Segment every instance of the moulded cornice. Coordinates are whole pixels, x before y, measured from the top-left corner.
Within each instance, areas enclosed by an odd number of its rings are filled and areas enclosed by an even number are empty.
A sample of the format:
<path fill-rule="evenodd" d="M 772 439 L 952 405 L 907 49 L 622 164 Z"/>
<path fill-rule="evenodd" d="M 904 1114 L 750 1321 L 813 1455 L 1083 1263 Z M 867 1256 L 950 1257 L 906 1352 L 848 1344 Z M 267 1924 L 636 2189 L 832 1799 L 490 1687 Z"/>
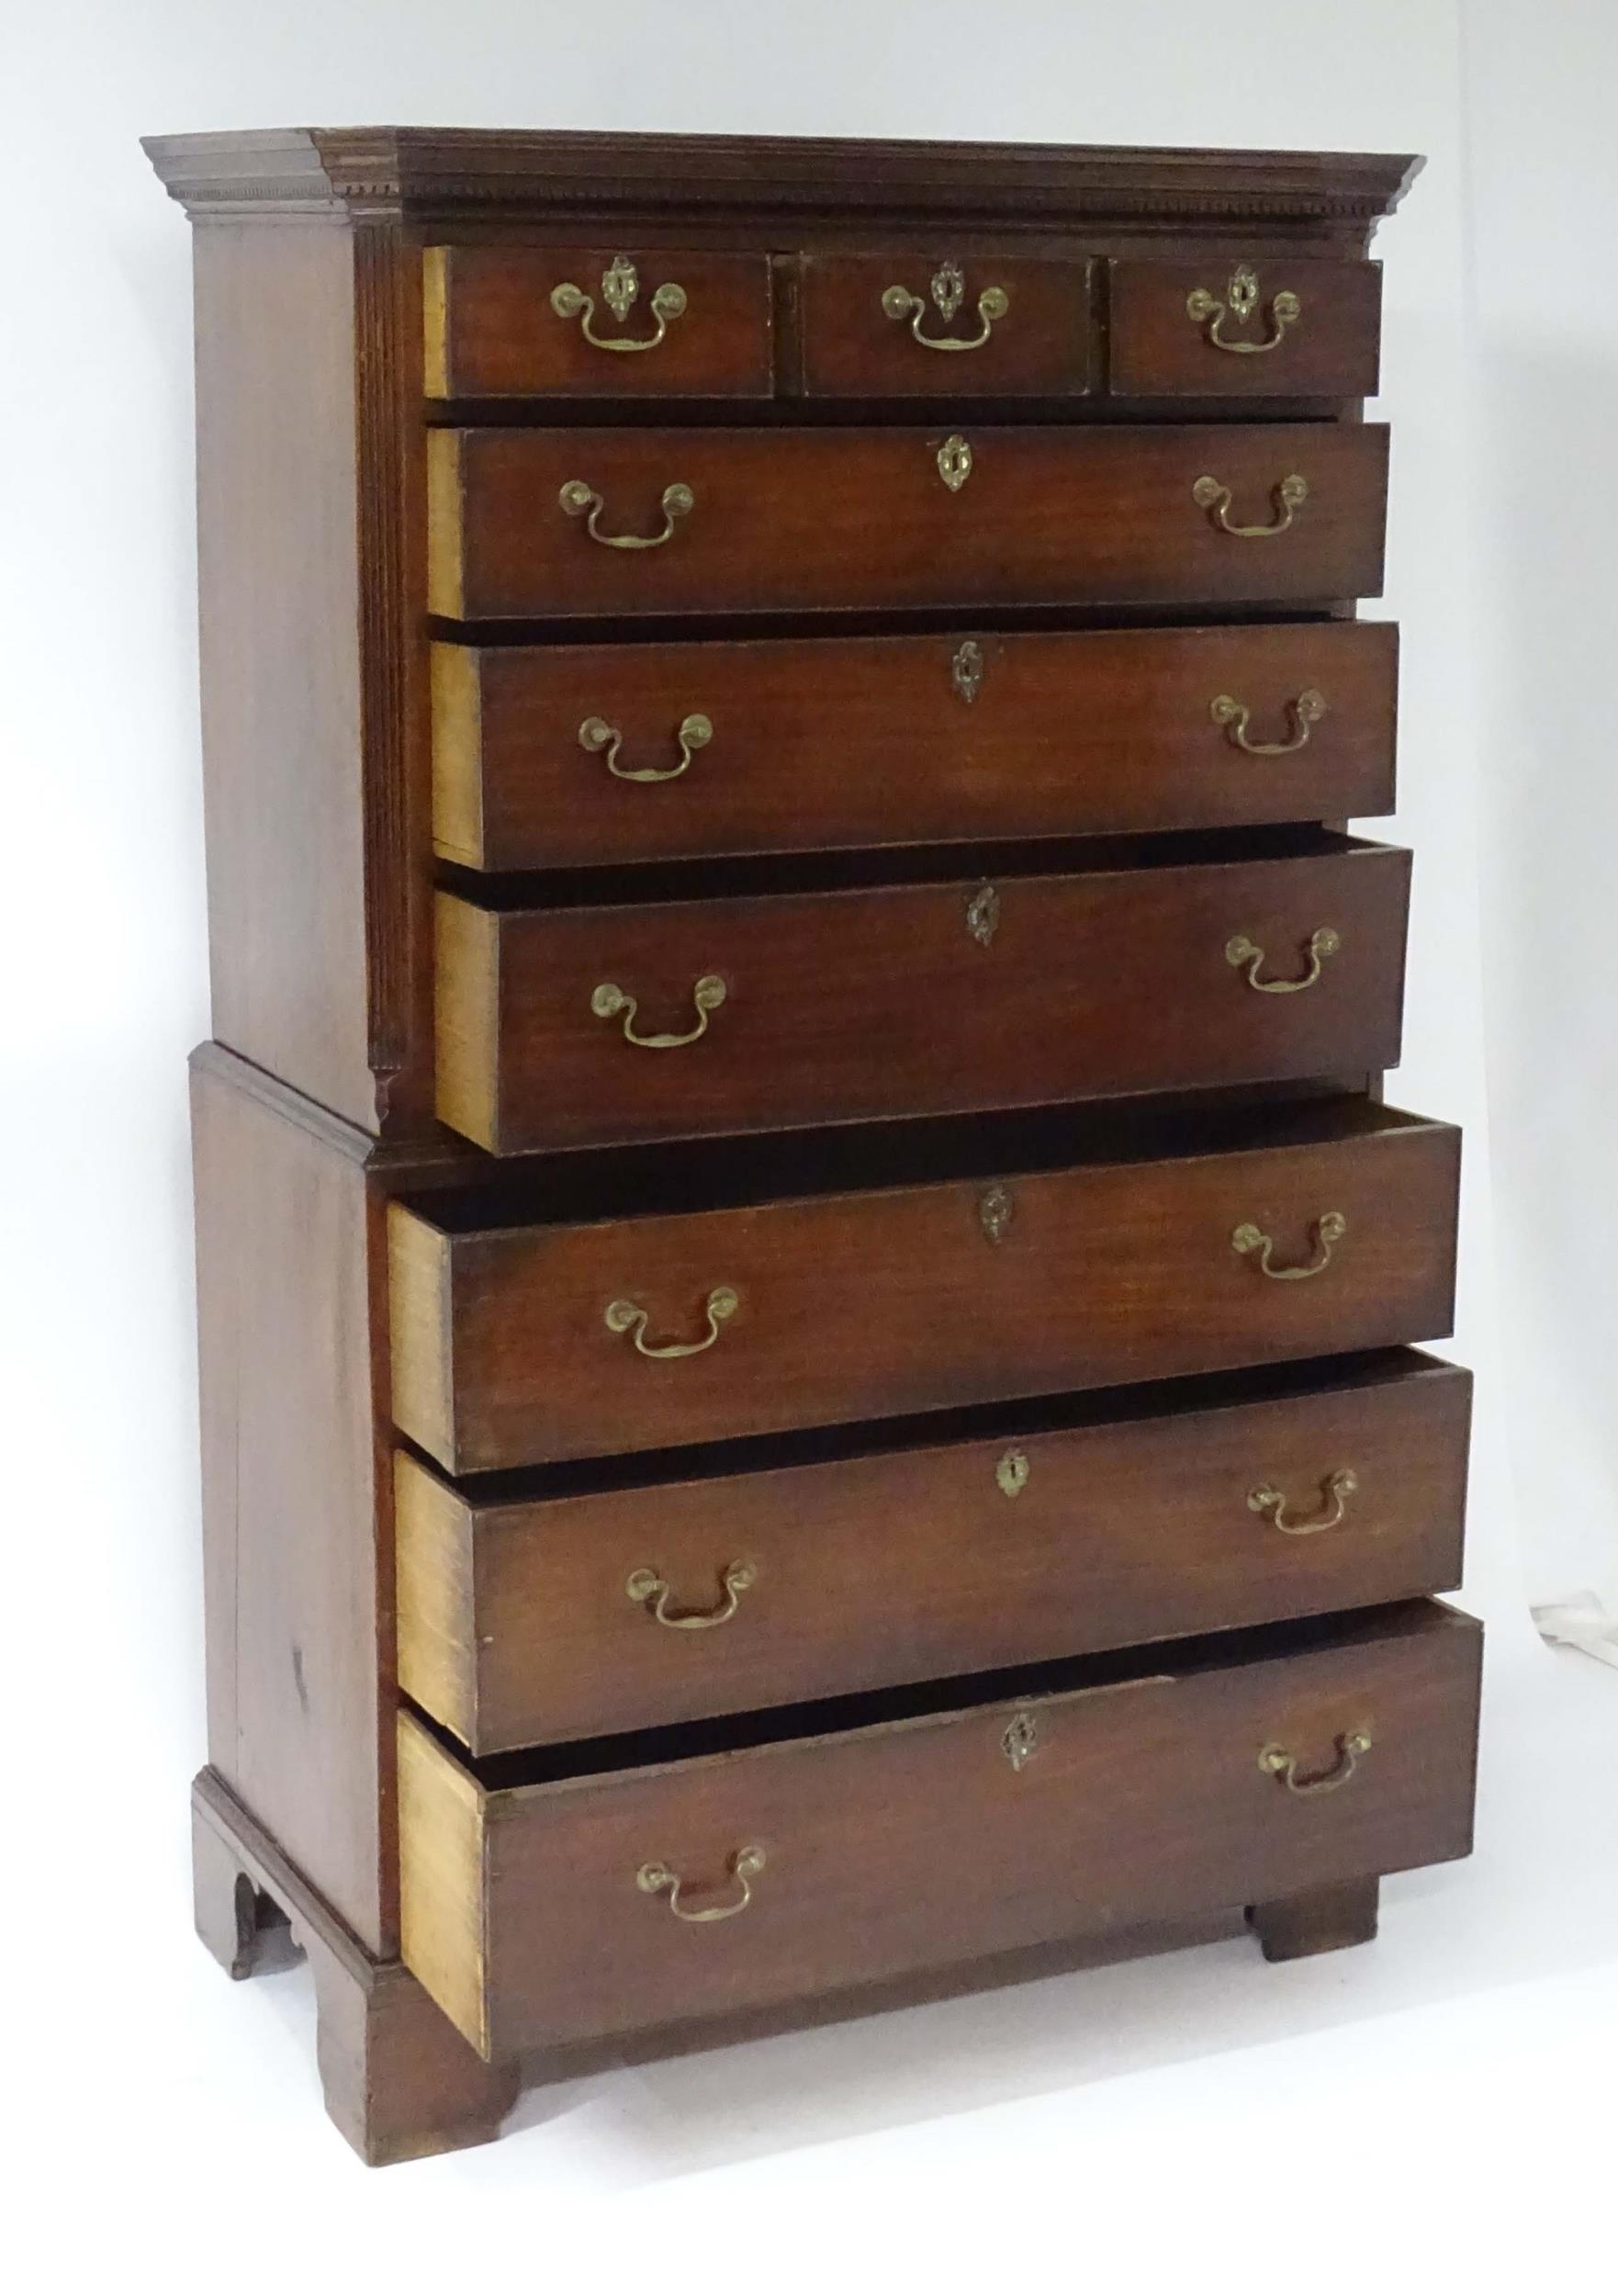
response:
<path fill-rule="evenodd" d="M 1052 229 L 1192 220 L 1299 229 L 1368 228 L 1394 208 L 1423 162 L 1409 155 L 1321 153 L 413 128 L 290 129 L 150 137 L 143 145 L 164 186 L 192 216 L 311 211 L 427 222 L 562 217 L 653 220 L 681 215 L 861 220 L 914 215 Z"/>

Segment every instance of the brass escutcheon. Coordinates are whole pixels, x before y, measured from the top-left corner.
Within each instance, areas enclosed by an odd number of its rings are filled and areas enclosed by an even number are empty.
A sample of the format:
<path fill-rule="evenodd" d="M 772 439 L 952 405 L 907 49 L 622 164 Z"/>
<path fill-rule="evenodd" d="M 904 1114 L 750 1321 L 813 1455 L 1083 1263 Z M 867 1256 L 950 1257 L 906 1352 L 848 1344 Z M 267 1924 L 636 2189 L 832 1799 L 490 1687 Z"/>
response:
<path fill-rule="evenodd" d="M 656 324 L 654 333 L 639 337 L 601 337 L 593 332 L 594 299 L 572 282 L 562 282 L 552 290 L 549 300 L 554 312 L 564 320 L 579 317 L 582 335 L 594 347 L 609 353 L 632 354 L 654 349 L 666 340 L 668 322 L 684 314 L 689 303 L 685 290 L 676 282 L 667 282 L 654 290 L 648 306 Z M 601 277 L 601 295 L 618 325 L 623 326 L 640 292 L 639 274 L 628 257 L 619 254 Z"/>
<path fill-rule="evenodd" d="M 939 474 L 949 491 L 958 493 L 970 477 L 973 465 L 972 449 L 964 437 L 957 433 L 947 438 L 937 451 L 936 461 Z"/>
<path fill-rule="evenodd" d="M 1023 1708 L 1014 1716 L 1002 1734 L 1000 1740 L 1001 1750 L 1014 1772 L 1021 1773 L 1039 1749 L 1039 1733 L 1037 1719 L 1031 1711 Z"/>
<path fill-rule="evenodd" d="M 960 644 L 951 659 L 951 683 L 957 694 L 966 704 L 974 702 L 983 683 L 985 664 L 983 647 L 976 640 L 969 638 Z"/>
<path fill-rule="evenodd" d="M 994 885 L 983 885 L 968 901 L 965 915 L 966 927 L 971 937 L 982 947 L 987 948 L 992 944 L 998 928 L 1001 907 L 1000 897 Z"/>
<path fill-rule="evenodd" d="M 1008 1232 L 1014 1218 L 1014 1202 L 1010 1190 L 1003 1184 L 996 1183 L 983 1192 L 979 1199 L 979 1216 L 983 1233 L 991 1244 L 999 1244 Z"/>
<path fill-rule="evenodd" d="M 1010 1448 L 1002 1455 L 995 1467 L 994 1479 L 999 1489 L 1007 1499 L 1017 1498 L 1028 1484 L 1031 1469 L 1028 1457 L 1021 1449 Z"/>

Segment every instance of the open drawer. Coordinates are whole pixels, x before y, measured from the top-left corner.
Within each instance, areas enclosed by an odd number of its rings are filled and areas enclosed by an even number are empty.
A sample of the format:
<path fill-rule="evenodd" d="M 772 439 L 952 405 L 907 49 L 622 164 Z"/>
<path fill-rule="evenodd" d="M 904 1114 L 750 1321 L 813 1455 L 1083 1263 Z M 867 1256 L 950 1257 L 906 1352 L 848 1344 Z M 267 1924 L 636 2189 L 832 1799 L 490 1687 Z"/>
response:
<path fill-rule="evenodd" d="M 1081 1661 L 1014 1680 L 982 1678 L 719 1725 L 698 1725 L 469 1768 L 408 1713 L 399 1722 L 402 1956 L 431 1996 L 486 2056 L 773 2003 L 1124 1923 L 1183 1917 L 1464 1855 L 1470 1846 L 1480 1639 L 1477 1624 L 1437 1604 L 1414 1604 L 1322 1625 Z"/>
<path fill-rule="evenodd" d="M 1402 850 L 1305 827 L 1080 847 L 1060 875 L 1009 856 L 993 878 L 958 876 L 959 859 L 882 865 L 888 882 L 860 885 L 855 863 L 803 864 L 784 889 L 758 889 L 757 864 L 733 864 L 725 892 L 713 897 L 624 897 L 630 887 L 541 901 L 532 890 L 476 900 L 441 892 L 436 902 L 436 1111 L 445 1122 L 497 1154 L 666 1139 L 1384 1070 L 1399 1061 L 1410 856 Z"/>
<path fill-rule="evenodd" d="M 700 1170 L 671 1174 L 650 1151 L 553 1159 L 531 1177 L 388 1206 L 393 1417 L 400 1429 L 454 1474 L 1026 1397 L 1433 1339 L 1451 1329 L 1459 1139 L 1455 1130 L 1352 1097 L 1284 1106 L 1086 1122 L 1067 1111 L 825 1136 L 784 1133 L 713 1148 Z"/>
<path fill-rule="evenodd" d="M 395 1458 L 399 1680 L 414 1701 L 478 1755 L 1339 1610 L 1444 1591 L 1459 1582 L 1471 1380 L 1466 1371 L 1409 1350 L 943 1415 L 852 1430 L 559 1468 L 457 1489 L 402 1449 Z"/>

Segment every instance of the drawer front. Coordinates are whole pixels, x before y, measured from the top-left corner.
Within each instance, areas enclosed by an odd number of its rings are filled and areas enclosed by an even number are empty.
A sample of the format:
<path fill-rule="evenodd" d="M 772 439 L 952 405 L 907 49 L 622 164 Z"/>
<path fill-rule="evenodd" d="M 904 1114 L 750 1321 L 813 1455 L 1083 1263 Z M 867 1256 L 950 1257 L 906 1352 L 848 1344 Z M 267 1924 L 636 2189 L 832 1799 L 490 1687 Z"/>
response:
<path fill-rule="evenodd" d="M 1114 395 L 1133 398 L 1365 398 L 1377 391 L 1381 273 L 1376 263 L 1278 258 L 1235 263 L 1203 255 L 1179 262 L 1118 260 L 1110 264 L 1109 384 Z"/>
<path fill-rule="evenodd" d="M 430 603 L 437 614 L 464 620 L 793 609 L 1017 604 L 1321 602 L 1371 595 L 1381 590 L 1388 432 L 1380 426 L 1294 424 L 1237 427 L 762 430 L 441 430 L 429 438 Z"/>
<path fill-rule="evenodd" d="M 1177 1918 L 1464 1855 L 1470 1849 L 1480 1643 L 1476 1623 L 1436 1606 L 1416 1605 L 1280 1655 L 1143 1679 L 551 1784 L 485 1791 L 409 1716 L 399 1724 L 402 1957 L 454 2021 L 486 2054 L 709 2016 L 1118 1925 Z"/>
<path fill-rule="evenodd" d="M 407 1693 L 478 1754 L 624 1731 L 1397 1600 L 1452 1587 L 1459 1578 L 1471 1379 L 1458 1368 L 1410 1356 L 1367 1377 L 1202 1408 L 1092 1420 L 807 1465 L 497 1505 L 472 1503 L 406 1454 L 396 1461 L 399 1683 Z"/>
<path fill-rule="evenodd" d="M 1434 1339 L 1451 1328 L 1458 1137 L 1452 1128 L 1388 1116 L 1339 1139 L 1045 1173 L 565 1226 L 449 1232 L 399 1203 L 389 1207 L 394 1413 L 399 1426 L 454 1473 L 652 1447 Z"/>
<path fill-rule="evenodd" d="M 433 247 L 424 252 L 425 389 L 429 398 L 564 397 L 768 397 L 772 390 L 771 294 L 767 258 L 674 250 L 489 246 Z"/>
<path fill-rule="evenodd" d="M 1369 817 L 1393 809 L 1398 630 L 1389 623 L 1316 622 L 1207 629 L 477 649 L 444 644 L 433 647 L 434 837 L 440 855 L 473 868 L 522 870 L 626 861 Z"/>
<path fill-rule="evenodd" d="M 803 391 L 807 396 L 923 397 L 958 401 L 974 397 L 1062 396 L 1090 388 L 1090 265 L 976 253 L 970 260 L 913 253 L 878 256 L 805 256 L 799 279 Z"/>
<path fill-rule="evenodd" d="M 1410 856 L 1395 849 L 1352 845 L 1327 856 L 874 890 L 497 914 L 444 894 L 437 897 L 437 1110 L 445 1122 L 495 1153 L 675 1138 L 1388 1068 L 1398 1062 Z"/>

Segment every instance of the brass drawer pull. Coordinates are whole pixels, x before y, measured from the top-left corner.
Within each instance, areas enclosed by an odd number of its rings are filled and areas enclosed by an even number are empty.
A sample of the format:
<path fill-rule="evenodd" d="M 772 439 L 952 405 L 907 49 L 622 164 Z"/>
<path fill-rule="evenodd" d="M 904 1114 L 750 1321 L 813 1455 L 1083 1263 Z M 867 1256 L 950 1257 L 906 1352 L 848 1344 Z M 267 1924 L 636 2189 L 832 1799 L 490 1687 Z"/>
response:
<path fill-rule="evenodd" d="M 1263 538 L 1283 535 L 1291 526 L 1296 510 L 1309 498 L 1308 480 L 1295 472 L 1283 478 L 1270 491 L 1276 516 L 1266 524 L 1246 525 L 1230 523 L 1228 514 L 1233 500 L 1232 490 L 1209 474 L 1198 478 L 1192 490 L 1194 501 L 1209 512 L 1213 524 L 1224 533 L 1241 538 Z"/>
<path fill-rule="evenodd" d="M 707 715 L 693 712 L 683 718 L 675 733 L 680 748 L 679 763 L 666 768 L 624 768 L 617 762 L 624 737 L 622 730 L 599 716 L 589 716 L 579 727 L 578 737 L 580 747 L 592 756 L 605 752 L 604 761 L 611 775 L 627 782 L 650 783 L 669 782 L 685 773 L 694 754 L 711 742 L 713 728 Z"/>
<path fill-rule="evenodd" d="M 745 1911 L 752 1900 L 751 1884 L 763 1870 L 766 1863 L 765 1851 L 751 1845 L 736 1851 L 726 1862 L 726 1873 L 740 1885 L 740 1895 L 727 1903 L 690 1910 L 680 1902 L 686 1885 L 685 1879 L 661 1862 L 644 1863 L 635 1875 L 637 1888 L 648 1895 L 669 1894 L 669 1909 L 678 1919 L 693 1924 L 723 1920 Z"/>
<path fill-rule="evenodd" d="M 584 339 L 596 348 L 611 353 L 630 354 L 647 351 L 660 344 L 666 338 L 668 322 L 686 312 L 688 299 L 684 288 L 669 281 L 654 289 L 649 307 L 657 330 L 648 336 L 606 338 L 593 332 L 594 298 L 569 281 L 553 288 L 549 300 L 554 312 L 566 321 L 579 316 Z M 617 255 L 601 278 L 602 297 L 618 325 L 623 325 L 638 297 L 641 284 L 635 264 L 624 255 Z"/>
<path fill-rule="evenodd" d="M 738 1294 L 729 1286 L 717 1286 L 709 1292 L 705 1304 L 707 1333 L 701 1340 L 652 1345 L 646 1340 L 649 1314 L 631 1300 L 621 1299 L 611 1301 L 603 1315 L 609 1332 L 632 1334 L 636 1353 L 652 1360 L 675 1360 L 695 1356 L 712 1347 L 719 1338 L 722 1325 L 735 1314 L 739 1304 Z"/>
<path fill-rule="evenodd" d="M 671 1591 L 668 1582 L 651 1569 L 639 1569 L 630 1575 L 625 1589 L 629 1601 L 646 1609 L 658 1625 L 680 1630 L 694 1631 L 722 1626 L 736 1616 L 740 1596 L 753 1587 L 758 1576 L 755 1565 L 742 1561 L 729 1563 L 720 1577 L 724 1598 L 720 1605 L 710 1611 L 670 1612 L 667 1606 Z"/>
<path fill-rule="evenodd" d="M 1312 987 L 1320 979 L 1324 960 L 1339 952 L 1342 945 L 1341 936 L 1334 928 L 1321 927 L 1312 933 L 1305 950 L 1310 963 L 1309 971 L 1298 979 L 1260 979 L 1258 975 L 1266 955 L 1263 948 L 1243 933 L 1230 938 L 1225 947 L 1226 961 L 1233 967 L 1244 970 L 1248 985 L 1264 994 L 1292 994 Z"/>
<path fill-rule="evenodd" d="M 691 996 L 698 1017 L 696 1026 L 684 1033 L 637 1034 L 633 1027 L 639 1001 L 611 982 L 599 984 L 591 994 L 591 1010 L 597 1018 L 609 1020 L 621 1017 L 624 1041 L 642 1049 L 676 1049 L 697 1041 L 706 1033 L 711 1014 L 724 1004 L 727 994 L 725 982 L 718 975 L 702 975 L 695 982 Z"/>
<path fill-rule="evenodd" d="M 1290 289 L 1278 290 L 1270 300 L 1270 333 L 1262 340 L 1229 339 L 1219 332 L 1228 312 L 1240 323 L 1246 324 L 1259 303 L 1260 285 L 1256 272 L 1246 264 L 1236 267 L 1227 284 L 1223 301 L 1203 287 L 1194 290 L 1186 299 L 1186 315 L 1204 331 L 1204 339 L 1217 350 L 1248 356 L 1270 352 L 1279 347 L 1287 328 L 1301 316 L 1301 299 Z"/>
<path fill-rule="evenodd" d="M 1282 742 L 1254 742 L 1248 739 L 1247 729 L 1251 714 L 1247 706 L 1227 693 L 1217 696 L 1209 706 L 1213 724 L 1223 728 L 1230 744 L 1252 757 L 1288 756 L 1306 748 L 1313 726 L 1326 714 L 1327 704 L 1320 691 L 1308 688 L 1286 704 L 1292 726 L 1291 737 Z"/>
<path fill-rule="evenodd" d="M 1006 315 L 1009 300 L 1003 287 L 989 286 L 978 296 L 976 307 L 982 332 L 972 337 L 925 335 L 921 330 L 928 307 L 925 299 L 897 284 L 885 288 L 880 300 L 886 317 L 900 323 L 909 320 L 912 336 L 922 347 L 943 352 L 971 352 L 987 344 L 994 322 Z M 950 260 L 941 264 L 930 282 L 931 299 L 945 325 L 952 321 L 965 296 L 965 281 L 960 267 Z"/>
<path fill-rule="evenodd" d="M 673 536 L 678 521 L 688 515 L 695 504 L 691 488 L 679 481 L 666 487 L 660 499 L 665 523 L 662 532 L 652 535 L 612 535 L 601 533 L 597 522 L 604 507 L 603 498 L 581 479 L 566 482 L 559 492 L 560 508 L 572 519 L 588 515 L 587 532 L 593 540 L 614 549 L 641 550 L 660 546 Z"/>
<path fill-rule="evenodd" d="M 1278 1266 L 1272 1263 L 1273 1239 L 1250 1221 L 1242 1223 L 1234 1230 L 1230 1239 L 1232 1250 L 1242 1255 L 1261 1255 L 1258 1265 L 1264 1276 L 1274 1280 L 1303 1280 L 1323 1272 L 1330 1263 L 1333 1247 L 1346 1234 L 1347 1221 L 1340 1212 L 1332 1211 L 1322 1214 L 1313 1224 L 1316 1245 L 1315 1257 L 1302 1266 Z"/>
<path fill-rule="evenodd" d="M 1251 1491 L 1247 1503 L 1251 1510 L 1267 1518 L 1273 1528 L 1287 1536 L 1307 1536 L 1337 1528 L 1344 1519 L 1346 1502 L 1358 1489 L 1357 1475 L 1347 1468 L 1327 1476 L 1321 1483 L 1322 1512 L 1303 1520 L 1287 1518 L 1287 1502 L 1284 1493 L 1269 1483 Z"/>
<path fill-rule="evenodd" d="M 1339 1735 L 1335 1740 L 1337 1759 L 1331 1769 L 1310 1776 L 1300 1773 L 1298 1758 L 1278 1742 L 1266 1745 L 1258 1755 L 1259 1769 L 1278 1778 L 1289 1792 L 1301 1796 L 1331 1792 L 1346 1784 L 1354 1777 L 1359 1759 L 1371 1750 L 1373 1741 L 1367 1730 L 1362 1728 Z"/>

